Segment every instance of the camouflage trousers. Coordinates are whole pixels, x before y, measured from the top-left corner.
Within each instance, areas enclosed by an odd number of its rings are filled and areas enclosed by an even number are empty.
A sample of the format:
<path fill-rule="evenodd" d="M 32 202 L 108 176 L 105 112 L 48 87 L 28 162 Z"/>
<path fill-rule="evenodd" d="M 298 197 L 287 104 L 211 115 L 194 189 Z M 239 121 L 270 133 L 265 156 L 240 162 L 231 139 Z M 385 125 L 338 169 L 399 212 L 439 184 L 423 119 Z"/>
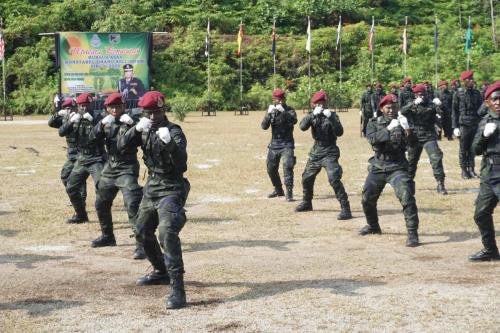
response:
<path fill-rule="evenodd" d="M 409 183 L 411 181 L 410 178 L 405 170 L 397 170 L 390 172 L 377 172 L 369 171 L 368 175 L 365 182 L 362 193 L 362 202 L 363 210 L 367 220 L 367 224 L 375 227 L 379 227 L 377 206 L 377 201 L 385 186 L 388 182 L 393 187 L 394 191 L 402 206 L 407 229 L 410 230 L 417 230 L 419 223 L 418 212 L 415 199 L 411 191 Z"/>
<path fill-rule="evenodd" d="M 442 117 L 442 128 L 444 132 L 445 137 L 450 138 L 453 136 L 453 131 L 452 124 L 451 113 L 447 112 L 445 112 Z"/>
<path fill-rule="evenodd" d="M 460 125 L 460 137 L 459 160 L 460 166 L 462 169 L 466 169 L 469 167 L 473 169 L 475 165 L 474 160 L 475 155 L 472 149 L 472 143 L 477 130 L 477 126 L 468 126 Z"/>
<path fill-rule="evenodd" d="M 74 208 L 77 215 L 82 216 L 86 213 L 85 202 L 82 197 L 80 188 L 85 184 L 90 174 L 93 179 L 96 188 L 99 181 L 103 167 L 103 162 L 97 162 L 90 165 L 83 165 L 77 160 L 70 174 L 66 187 L 66 191 Z"/>
<path fill-rule="evenodd" d="M 412 181 L 416 174 L 418 162 L 422 153 L 423 149 L 425 149 L 429 158 L 433 171 L 434 176 L 437 181 L 444 181 L 445 175 L 443 164 L 443 153 L 440 148 L 436 140 L 431 140 L 424 143 L 419 142 L 409 146 L 408 149 L 408 160 L 409 164 L 408 171 L 408 175 Z"/>
<path fill-rule="evenodd" d="M 342 168 L 338 162 L 338 156 L 327 156 L 320 158 L 311 155 L 308 160 L 304 171 L 302 175 L 303 197 L 303 201 L 310 201 L 313 199 L 314 185 L 316 177 L 323 167 L 326 169 L 328 180 L 334 191 L 337 198 L 342 206 L 348 205 L 348 196 L 341 180 L 343 171 Z"/>
<path fill-rule="evenodd" d="M 496 249 L 497 247 L 495 237 L 495 230 L 492 215 L 500 197 L 500 178 L 495 179 L 481 180 L 479 193 L 475 203 L 475 207 L 474 220 L 479 229 L 484 247 L 490 249 Z M 498 172 L 500 175 L 500 165 L 494 166 L 499 169 Z"/>
<path fill-rule="evenodd" d="M 168 196 L 151 199 L 143 196 L 139 209 L 136 226 L 136 236 L 137 242 L 143 246 L 147 257 L 155 269 L 162 270 L 166 268 L 171 276 L 185 273 L 183 264 L 181 243 L 179 235 L 186 221 L 184 205 L 184 200 L 181 195 L 173 194 Z M 155 234 L 157 228 L 159 232 L 157 238 Z"/>
<path fill-rule="evenodd" d="M 101 176 L 97 186 L 96 197 L 96 211 L 98 216 L 101 229 L 103 235 L 113 235 L 113 225 L 111 208 L 118 191 L 122 192 L 124 204 L 127 211 L 129 222 L 134 230 L 136 222 L 136 217 L 142 196 L 142 189 L 137 180 L 137 175 L 127 174 L 116 177 Z"/>
<path fill-rule="evenodd" d="M 64 164 L 61 170 L 60 175 L 61 180 L 65 188 L 67 186 L 68 180 L 72 170 L 76 161 L 75 159 L 68 159 Z M 86 201 L 87 193 L 87 186 L 85 182 L 82 186 L 80 191 L 83 201 Z"/>
<path fill-rule="evenodd" d="M 287 148 L 275 149 L 269 148 L 267 158 L 267 172 L 270 178 L 272 183 L 275 188 L 281 188 L 282 184 L 279 173 L 279 165 L 281 158 L 283 161 L 283 166 L 284 182 L 285 186 L 289 187 L 293 187 L 294 179 L 294 167 L 296 163 L 296 158 L 294 155 L 294 148 Z"/>

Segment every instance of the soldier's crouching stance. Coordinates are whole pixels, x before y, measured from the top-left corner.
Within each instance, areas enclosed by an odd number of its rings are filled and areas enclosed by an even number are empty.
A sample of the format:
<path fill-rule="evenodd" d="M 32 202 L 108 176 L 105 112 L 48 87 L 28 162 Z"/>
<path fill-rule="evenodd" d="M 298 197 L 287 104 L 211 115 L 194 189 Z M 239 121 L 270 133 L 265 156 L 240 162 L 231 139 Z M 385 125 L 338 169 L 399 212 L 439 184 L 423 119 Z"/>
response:
<path fill-rule="evenodd" d="M 186 221 L 184 206 L 189 190 L 189 182 L 182 175 L 187 169 L 187 154 L 186 150 L 187 142 L 182 129 L 177 125 L 169 121 L 164 112 L 165 97 L 159 92 L 151 91 L 145 94 L 138 105 L 144 110 L 144 116 L 137 125 L 128 130 L 118 141 L 118 149 L 121 150 L 130 145 L 141 146 L 145 165 L 148 169 L 148 178 L 143 190 L 143 196 L 137 217 L 136 232 L 137 241 L 142 245 L 148 259 L 154 267 L 154 271 L 138 280 L 136 285 L 171 284 L 172 288 L 171 293 L 166 302 L 166 307 L 170 309 L 180 308 L 186 305 L 186 298 L 183 279 L 184 268 L 181 245 L 179 234 Z M 157 227 L 159 231 L 159 244 L 155 232 Z"/>
<path fill-rule="evenodd" d="M 469 257 L 469 261 L 477 261 L 500 260 L 500 256 L 498 248 L 496 244 L 494 227 L 492 214 L 500 198 L 500 93 L 500 80 L 488 87 L 484 95 L 486 104 L 488 108 L 488 114 L 480 121 L 472 146 L 476 155 L 483 155 L 481 166 L 480 187 L 480 191 L 476 200 L 474 219 L 480 231 L 484 249 Z"/>
<path fill-rule="evenodd" d="M 408 233 L 406 246 L 414 247 L 419 245 L 418 234 L 417 230 L 419 221 L 416 202 L 410 186 L 410 178 L 408 174 L 408 162 L 405 155 L 408 137 L 411 136 L 407 119 L 403 115 L 395 119 L 397 112 L 392 106 L 397 97 L 393 95 L 387 95 L 380 101 L 380 106 L 383 116 L 371 120 L 367 126 L 366 137 L 375 152 L 374 156 L 370 158 L 369 172 L 362 193 L 362 205 L 368 224 L 359 231 L 360 235 L 375 234 L 382 234 L 378 219 L 377 200 L 388 182 L 394 189 L 395 193 L 402 205 Z"/>

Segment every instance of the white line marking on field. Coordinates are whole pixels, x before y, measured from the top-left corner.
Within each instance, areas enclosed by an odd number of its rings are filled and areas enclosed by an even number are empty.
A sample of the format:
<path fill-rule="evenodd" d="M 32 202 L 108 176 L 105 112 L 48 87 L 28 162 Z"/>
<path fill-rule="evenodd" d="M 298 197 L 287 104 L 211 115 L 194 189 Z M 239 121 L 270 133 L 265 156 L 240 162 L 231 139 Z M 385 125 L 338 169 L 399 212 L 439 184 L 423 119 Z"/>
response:
<path fill-rule="evenodd" d="M 224 197 L 212 195 L 211 196 L 207 196 L 203 197 L 200 201 L 202 203 L 228 203 L 240 201 L 240 199 L 239 198 L 229 197 Z"/>
<path fill-rule="evenodd" d="M 199 169 L 209 169 L 213 167 L 213 165 L 207 164 L 195 164 L 195 167 Z"/>
<path fill-rule="evenodd" d="M 59 245 L 40 245 L 36 246 L 33 246 L 25 247 L 22 249 L 34 252 L 65 252 L 69 250 L 71 246 Z"/>
<path fill-rule="evenodd" d="M 260 192 L 260 190 L 258 189 L 252 188 L 248 188 L 250 189 L 246 189 L 245 192 L 245 193 L 250 194 L 252 194 Z"/>

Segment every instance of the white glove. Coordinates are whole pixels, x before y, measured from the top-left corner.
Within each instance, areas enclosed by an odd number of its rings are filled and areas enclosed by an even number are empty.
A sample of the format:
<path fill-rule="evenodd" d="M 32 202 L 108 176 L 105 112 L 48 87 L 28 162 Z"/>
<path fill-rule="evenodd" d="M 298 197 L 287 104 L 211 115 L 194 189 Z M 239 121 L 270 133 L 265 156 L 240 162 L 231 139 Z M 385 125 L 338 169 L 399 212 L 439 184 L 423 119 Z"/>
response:
<path fill-rule="evenodd" d="M 269 105 L 267 113 L 270 114 L 276 110 L 276 107 L 273 105 Z"/>
<path fill-rule="evenodd" d="M 494 133 L 497 128 L 497 127 L 496 123 L 487 123 L 485 126 L 483 133 L 484 138 L 485 137 L 489 137 Z"/>
<path fill-rule="evenodd" d="M 318 115 L 322 113 L 323 109 L 321 106 L 317 106 L 313 111 L 313 115 Z"/>
<path fill-rule="evenodd" d="M 93 118 L 87 111 L 83 116 L 83 118 L 88 120 L 88 121 L 92 122 Z"/>
<path fill-rule="evenodd" d="M 421 104 L 423 102 L 423 98 L 419 97 L 414 100 L 414 104 L 417 105 Z"/>
<path fill-rule="evenodd" d="M 455 128 L 453 131 L 454 136 L 456 137 L 460 137 L 461 133 L 460 135 L 460 130 L 459 128 Z"/>
<path fill-rule="evenodd" d="M 166 144 L 168 144 L 171 140 L 171 136 L 168 128 L 166 127 L 160 127 L 156 132 L 156 133 L 161 140 Z"/>
<path fill-rule="evenodd" d="M 404 130 L 405 130 L 409 129 L 409 125 L 408 121 L 406 117 L 402 115 L 399 115 L 397 119 L 399 122 L 399 123 Z"/>
<path fill-rule="evenodd" d="M 101 122 L 102 125 L 104 126 L 108 124 L 110 124 L 114 122 L 115 122 L 115 118 L 111 115 L 107 115 Z"/>
<path fill-rule="evenodd" d="M 363 114 L 363 113 L 360 109 L 359 114 L 361 117 Z"/>
<path fill-rule="evenodd" d="M 151 127 L 152 123 L 150 119 L 144 117 L 142 118 L 141 118 L 139 122 L 135 127 L 138 132 L 149 131 L 149 130 Z"/>
<path fill-rule="evenodd" d="M 71 116 L 70 121 L 72 123 L 78 123 L 81 119 L 81 115 L 79 113 L 75 113 Z"/>
<path fill-rule="evenodd" d="M 58 116 L 65 117 L 68 115 L 68 110 L 64 109 L 61 110 L 57 112 Z"/>
<path fill-rule="evenodd" d="M 332 112 L 328 109 L 324 109 L 323 111 L 323 115 L 328 118 L 332 115 Z"/>
<path fill-rule="evenodd" d="M 373 112 L 373 118 L 377 118 L 377 112 Z"/>
<path fill-rule="evenodd" d="M 436 106 L 440 106 L 442 103 L 440 99 L 439 98 L 435 98 L 434 97 L 433 102 Z"/>
<path fill-rule="evenodd" d="M 396 119 L 392 119 L 390 123 L 387 127 L 388 130 L 390 131 L 400 125 L 399 121 Z"/>
<path fill-rule="evenodd" d="M 437 114 L 436 113 L 436 117 L 439 119 L 443 118 L 440 116 L 442 115 Z"/>
<path fill-rule="evenodd" d="M 120 117 L 119 121 L 128 125 L 132 125 L 134 121 L 133 120 L 128 114 L 124 114 Z"/>
<path fill-rule="evenodd" d="M 276 110 L 280 112 L 284 112 L 285 110 L 281 104 L 279 104 L 276 106 Z"/>

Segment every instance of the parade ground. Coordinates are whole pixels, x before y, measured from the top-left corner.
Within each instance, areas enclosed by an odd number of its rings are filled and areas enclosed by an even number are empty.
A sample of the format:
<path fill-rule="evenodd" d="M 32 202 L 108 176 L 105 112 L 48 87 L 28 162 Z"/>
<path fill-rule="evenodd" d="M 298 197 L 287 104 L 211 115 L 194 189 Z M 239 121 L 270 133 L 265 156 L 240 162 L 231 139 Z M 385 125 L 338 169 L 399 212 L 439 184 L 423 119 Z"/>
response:
<path fill-rule="evenodd" d="M 500 262 L 470 263 L 466 258 L 482 248 L 478 230 L 473 220 L 474 202 L 478 193 L 479 179 L 462 180 L 458 163 L 458 141 L 440 141 L 444 156 L 448 196 L 438 195 L 427 153 L 422 154 L 416 178 L 416 196 L 420 220 L 420 247 L 405 248 L 406 232 L 401 207 L 391 187 L 387 186 L 378 204 L 382 235 L 359 236 L 358 231 L 366 224 L 361 205 L 361 193 L 372 151 L 366 140 L 359 135 L 359 110 L 339 114 L 346 133 L 337 141 L 341 151 L 342 179 L 348 194 L 354 218 L 346 221 L 335 220 L 340 208 L 323 170 L 317 177 L 312 212 L 296 213 L 294 209 L 302 197 L 301 176 L 313 140 L 310 133 L 295 128 L 296 154 L 294 202 L 286 202 L 284 198 L 266 199 L 272 188 L 266 169 L 267 146 L 271 133 L 260 128 L 264 112 L 250 112 L 250 116 L 234 116 L 232 112 L 219 112 L 216 117 L 202 117 L 200 113 L 190 113 L 181 125 L 188 139 L 188 173 L 191 189 L 186 207 L 188 220 L 180 235 L 183 244 L 188 308 L 166 311 L 164 302 L 169 286 L 136 287 L 135 280 L 152 270 L 147 260 L 133 260 L 134 240 L 120 193 L 114 203 L 113 214 L 118 246 L 92 249 L 89 242 L 101 234 L 94 206 L 95 192 L 89 178 L 87 205 L 91 222 L 74 226 L 64 222 L 73 212 L 59 176 L 66 156 L 66 142 L 46 122 L 48 117 L 15 117 L 13 122 L 0 121 L 0 332 L 498 332 L 500 328 Z M 140 184 L 144 184 L 144 168 L 141 160 Z M 493 220 L 500 221 L 498 209 Z M 298 110 L 299 121 L 305 115 Z M 476 172 L 481 163 L 477 157 Z"/>

